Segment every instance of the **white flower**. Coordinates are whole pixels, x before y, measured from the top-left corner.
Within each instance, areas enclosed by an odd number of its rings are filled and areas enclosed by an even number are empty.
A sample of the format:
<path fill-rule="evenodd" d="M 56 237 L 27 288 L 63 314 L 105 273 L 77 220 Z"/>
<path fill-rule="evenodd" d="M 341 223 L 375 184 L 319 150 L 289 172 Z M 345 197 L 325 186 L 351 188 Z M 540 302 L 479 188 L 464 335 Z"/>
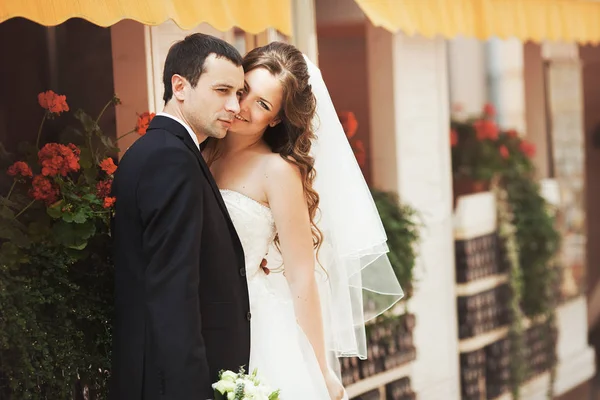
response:
<path fill-rule="evenodd" d="M 261 393 L 257 396 L 256 400 L 268 400 L 269 398 L 269 394 L 265 393 Z"/>
<path fill-rule="evenodd" d="M 237 377 L 237 374 L 233 372 L 228 370 L 229 371 L 224 371 L 221 376 L 221 380 L 235 382 Z"/>
<path fill-rule="evenodd" d="M 227 392 L 235 391 L 236 384 L 234 382 L 227 380 L 223 380 L 223 379 L 212 385 L 213 389 L 218 390 L 221 394 L 225 394 Z"/>
<path fill-rule="evenodd" d="M 244 384 L 245 394 L 247 394 L 250 398 L 254 398 L 255 394 L 258 393 L 257 388 L 252 381 L 245 381 Z"/>
<path fill-rule="evenodd" d="M 252 390 L 248 392 L 252 394 L 252 399 L 255 400 L 268 400 L 270 395 L 274 392 L 273 391 L 269 386 L 262 384 L 257 384 L 256 386 L 251 389 Z"/>
<path fill-rule="evenodd" d="M 275 392 L 267 385 L 262 383 L 256 369 L 250 374 L 245 374 L 242 369 L 238 374 L 231 371 L 221 371 L 220 380 L 212 385 L 213 389 L 226 396 L 227 400 L 234 400 L 235 396 L 236 388 L 240 386 L 244 387 L 244 395 L 243 400 L 269 400 L 269 397 Z"/>
<path fill-rule="evenodd" d="M 268 386 L 263 384 L 259 385 L 260 392 L 268 396 L 269 395 L 274 391 Z"/>

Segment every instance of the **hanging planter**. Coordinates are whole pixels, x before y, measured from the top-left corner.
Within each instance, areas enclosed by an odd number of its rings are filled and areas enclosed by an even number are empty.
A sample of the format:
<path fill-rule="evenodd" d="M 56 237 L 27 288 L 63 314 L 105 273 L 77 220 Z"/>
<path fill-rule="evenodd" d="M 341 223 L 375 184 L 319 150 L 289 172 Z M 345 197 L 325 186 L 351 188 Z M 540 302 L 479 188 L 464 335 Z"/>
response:
<path fill-rule="evenodd" d="M 462 196 L 486 192 L 490 190 L 490 180 L 474 179 L 467 176 L 460 176 L 453 179 L 453 208 L 455 208 L 457 203 L 457 199 Z"/>
<path fill-rule="evenodd" d="M 461 195 L 490 191 L 494 193 L 497 205 L 498 233 L 506 248 L 511 296 L 509 301 L 510 319 L 508 342 L 510 353 L 510 375 L 509 384 L 513 399 L 518 399 L 521 385 L 531 376 L 523 351 L 527 345 L 523 320 L 527 318 L 541 322 L 545 333 L 543 339 L 551 377 L 548 389 L 548 399 L 552 398 L 556 364 L 556 333 L 555 298 L 556 270 L 553 259 L 559 248 L 560 236 L 554 224 L 554 218 L 548 211 L 548 205 L 540 193 L 540 189 L 534 177 L 534 167 L 531 159 L 535 152 L 534 145 L 524 140 L 514 130 L 500 131 L 494 121 L 494 108 L 487 105 L 480 116 L 470 119 L 451 121 L 450 141 L 452 154 L 454 201 Z"/>

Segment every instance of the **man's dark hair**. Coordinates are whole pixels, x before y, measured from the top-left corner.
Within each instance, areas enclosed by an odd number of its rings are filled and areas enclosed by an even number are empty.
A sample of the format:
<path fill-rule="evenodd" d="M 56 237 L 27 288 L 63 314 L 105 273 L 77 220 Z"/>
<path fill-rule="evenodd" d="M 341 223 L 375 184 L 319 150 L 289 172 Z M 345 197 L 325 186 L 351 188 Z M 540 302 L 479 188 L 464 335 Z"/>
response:
<path fill-rule="evenodd" d="M 223 40 L 212 36 L 200 33 L 195 33 L 188 36 L 171 46 L 165 61 L 163 74 L 164 92 L 163 99 L 166 103 L 172 98 L 173 92 L 171 82 L 172 76 L 176 74 L 180 75 L 188 80 L 193 88 L 195 87 L 201 75 L 204 71 L 205 60 L 209 55 L 214 53 L 218 58 L 222 57 L 228 59 L 237 66 L 242 66 L 242 57 L 235 47 Z"/>

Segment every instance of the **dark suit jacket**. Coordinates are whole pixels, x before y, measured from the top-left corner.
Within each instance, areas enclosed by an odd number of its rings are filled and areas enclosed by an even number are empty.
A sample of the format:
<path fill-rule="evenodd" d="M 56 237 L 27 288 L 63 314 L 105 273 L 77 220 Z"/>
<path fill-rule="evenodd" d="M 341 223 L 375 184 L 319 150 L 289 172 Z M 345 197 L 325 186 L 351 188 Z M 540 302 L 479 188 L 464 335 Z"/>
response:
<path fill-rule="evenodd" d="M 250 318 L 248 292 L 245 275 L 243 250 L 222 198 L 205 162 L 187 130 L 178 121 L 158 115 L 152 121 L 145 135 L 136 141 L 124 155 L 115 174 L 113 193 L 117 200 L 112 232 L 114 249 L 116 312 L 111 390 L 110 399 L 115 400 L 202 400 L 213 397 L 211 387 L 221 369 L 237 370 L 249 362 L 250 332 Z"/>

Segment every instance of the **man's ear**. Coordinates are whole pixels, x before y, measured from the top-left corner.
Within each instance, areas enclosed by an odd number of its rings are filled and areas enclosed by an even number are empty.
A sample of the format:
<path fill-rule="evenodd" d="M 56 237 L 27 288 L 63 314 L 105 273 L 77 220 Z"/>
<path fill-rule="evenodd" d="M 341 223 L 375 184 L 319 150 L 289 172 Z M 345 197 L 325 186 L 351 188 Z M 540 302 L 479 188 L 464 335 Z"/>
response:
<path fill-rule="evenodd" d="M 177 74 L 173 74 L 171 81 L 173 96 L 178 100 L 183 101 L 185 98 L 185 91 L 184 91 L 188 83 L 186 79 L 183 77 Z"/>

